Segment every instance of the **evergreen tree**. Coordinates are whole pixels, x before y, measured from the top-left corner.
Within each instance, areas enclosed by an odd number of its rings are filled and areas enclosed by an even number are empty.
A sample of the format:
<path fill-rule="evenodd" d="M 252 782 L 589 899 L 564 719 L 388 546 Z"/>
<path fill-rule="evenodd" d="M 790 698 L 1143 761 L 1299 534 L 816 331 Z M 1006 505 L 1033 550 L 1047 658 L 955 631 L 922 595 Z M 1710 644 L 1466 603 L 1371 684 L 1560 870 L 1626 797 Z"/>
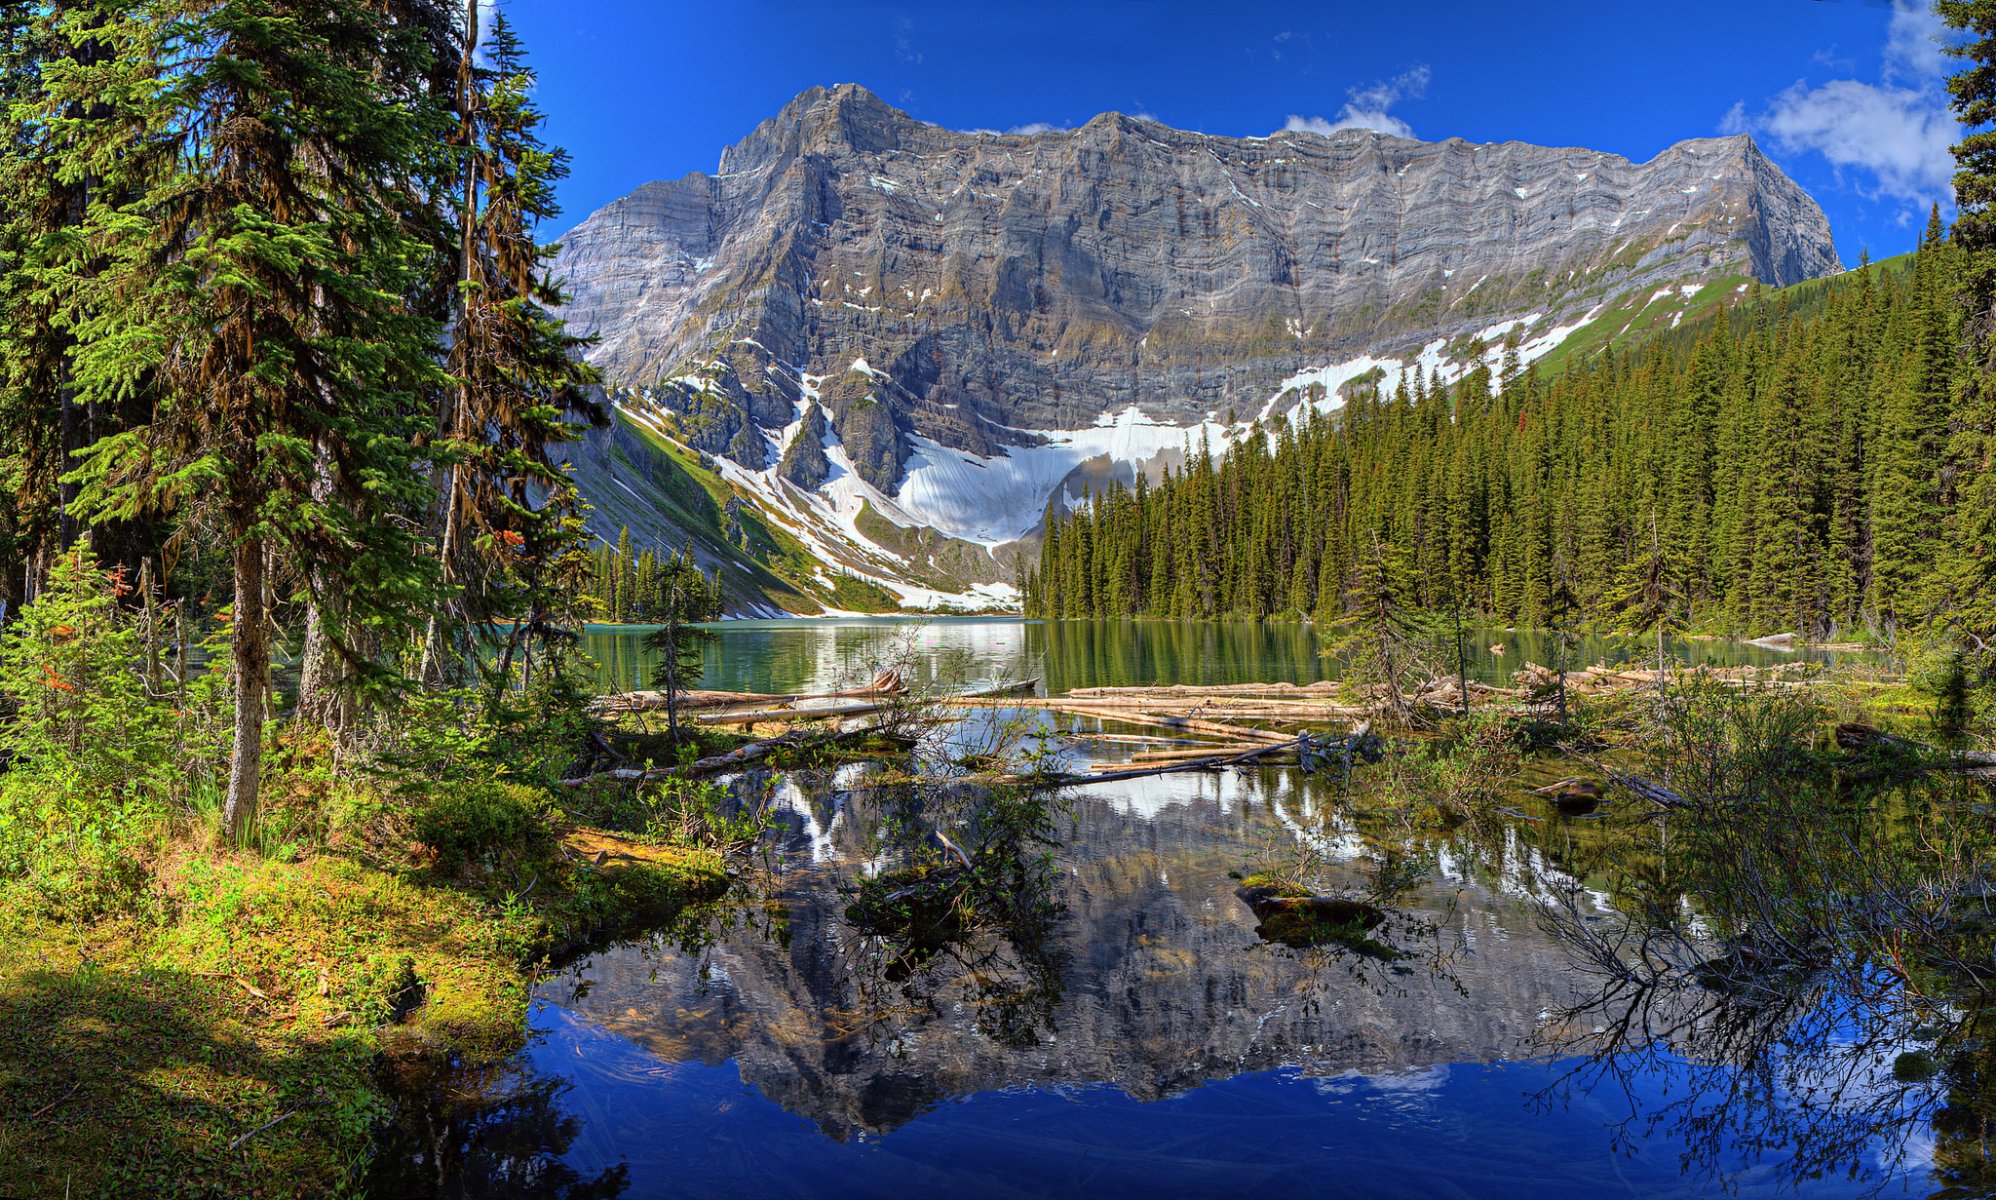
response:
<path fill-rule="evenodd" d="M 431 580 L 409 530 L 427 503 L 408 398 L 436 379 L 437 326 L 403 301 L 420 290 L 424 250 L 403 221 L 408 179 L 425 177 L 439 140 L 423 106 L 395 90 L 419 76 L 428 49 L 374 6 L 352 0 L 204 0 L 153 19 L 126 51 L 159 65 L 134 140 L 157 165 L 90 210 L 88 234 L 106 256 L 88 284 L 76 332 L 75 385 L 83 403 L 115 404 L 145 388 L 152 396 L 144 422 L 97 441 L 80 468 L 78 510 L 100 521 L 159 511 L 212 524 L 227 546 L 233 586 L 231 653 L 235 727 L 224 822 L 231 837 L 245 837 L 256 812 L 275 614 L 289 580 L 301 583 L 330 618 L 324 636 L 349 659 L 355 628 L 404 628 L 422 611 Z M 69 97 L 57 88 L 40 117 L 61 123 Z"/>
<path fill-rule="evenodd" d="M 1954 189 L 1958 211 L 1952 236 L 1965 254 L 1962 270 L 1967 371 L 1954 401 L 1946 456 L 1957 498 L 1948 516 L 1946 557 L 1936 574 L 1935 601 L 1941 623 L 1957 640 L 1973 649 L 1985 676 L 1996 673 L 1996 0 L 1939 0 L 1934 7 L 1946 23 L 1965 36 L 1951 50 L 1965 65 L 1948 82 L 1954 110 L 1966 131 L 1954 151 L 1957 162 Z"/>
<path fill-rule="evenodd" d="M 646 636 L 646 645 L 659 656 L 653 683 L 666 693 L 669 737 L 676 747 L 679 742 L 679 697 L 698 683 L 703 673 L 702 649 L 713 635 L 697 625 L 721 617 L 724 601 L 718 578 L 711 580 L 699 569 L 689 545 L 682 553 L 670 555 L 660 564 L 658 608 L 654 616 L 658 628 Z"/>
<path fill-rule="evenodd" d="M 424 675 L 455 675 L 476 655 L 460 635 L 498 620 L 524 616 L 530 631 L 573 594 L 557 566 L 573 551 L 581 499 L 553 456 L 553 448 L 580 435 L 577 419 L 604 426 L 608 415 L 586 390 L 599 379 L 577 354 L 584 341 L 568 334 L 552 312 L 565 299 L 548 274 L 556 248 L 538 241 L 537 227 L 559 214 L 553 187 L 567 172 L 567 154 L 542 142 L 543 115 L 533 101 L 537 78 L 526 64 L 523 47 L 503 14 L 496 16 L 488 39 L 479 43 L 478 0 L 464 0 L 455 91 L 457 285 L 448 361 L 452 384 L 443 391 L 444 413 L 433 454 L 443 470 L 438 556 L 448 592 L 426 635 Z"/>

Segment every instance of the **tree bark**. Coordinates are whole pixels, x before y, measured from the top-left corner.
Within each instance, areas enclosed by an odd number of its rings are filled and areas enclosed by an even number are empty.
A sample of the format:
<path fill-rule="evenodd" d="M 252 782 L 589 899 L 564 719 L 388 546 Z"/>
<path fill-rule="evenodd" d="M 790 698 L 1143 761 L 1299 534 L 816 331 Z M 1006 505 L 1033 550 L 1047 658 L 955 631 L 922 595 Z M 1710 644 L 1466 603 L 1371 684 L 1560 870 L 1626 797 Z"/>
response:
<path fill-rule="evenodd" d="M 445 388 L 439 418 L 439 435 L 459 441 L 459 451 L 471 432 L 468 414 L 471 406 L 470 359 L 472 288 L 477 276 L 479 194 L 476 155 L 478 92 L 475 61 L 479 39 L 479 0 L 466 0 L 457 99 L 460 144 L 463 149 L 459 260 L 455 309 L 454 365 L 461 377 Z M 443 611 L 459 603 L 452 590 L 459 581 L 457 570 L 464 525 L 463 513 L 464 467 L 455 462 L 438 478 L 444 509 L 438 552 L 445 597 L 427 625 L 418 677 L 426 684 L 454 678 L 464 664 L 441 643 L 450 633 L 445 621 L 459 614 Z"/>
<path fill-rule="evenodd" d="M 228 790 L 223 812 L 224 830 L 234 844 L 244 843 L 256 817 L 260 789 L 262 738 L 270 653 L 268 624 L 265 610 L 265 541 L 262 537 L 244 535 L 237 540 L 234 556 L 235 583 L 231 646 L 235 707 L 234 733 Z"/>
<path fill-rule="evenodd" d="M 345 732 L 343 696 L 347 684 L 344 660 L 326 630 L 325 607 L 330 590 L 323 570 L 315 564 L 307 567 L 311 584 L 302 652 L 297 712 L 303 718 L 322 725 L 337 737 Z M 323 504 L 333 502 L 332 460 L 329 451 L 323 445 L 318 450 L 311 492 L 315 502 Z"/>

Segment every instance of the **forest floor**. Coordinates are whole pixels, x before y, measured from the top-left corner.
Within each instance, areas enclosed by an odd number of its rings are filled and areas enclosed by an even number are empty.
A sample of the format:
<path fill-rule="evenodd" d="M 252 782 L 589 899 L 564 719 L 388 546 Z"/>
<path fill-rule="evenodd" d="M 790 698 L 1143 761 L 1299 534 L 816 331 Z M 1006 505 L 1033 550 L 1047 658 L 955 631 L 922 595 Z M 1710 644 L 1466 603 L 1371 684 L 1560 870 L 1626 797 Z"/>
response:
<path fill-rule="evenodd" d="M 355 844 L 288 849 L 279 855 L 220 849 L 191 836 L 165 837 L 144 855 L 145 876 L 134 902 L 95 912 L 30 880 L 0 886 L 0 1196 L 276 1197 L 356 1194 L 391 1103 L 379 1069 L 383 1055 L 434 1055 L 473 1062 L 503 1058 L 523 1044 L 530 987 L 546 961 L 590 939 L 665 922 L 688 904 L 723 893 L 729 879 L 720 854 L 555 821 L 530 858 L 508 858 L 502 870 L 452 872 L 385 861 Z"/>

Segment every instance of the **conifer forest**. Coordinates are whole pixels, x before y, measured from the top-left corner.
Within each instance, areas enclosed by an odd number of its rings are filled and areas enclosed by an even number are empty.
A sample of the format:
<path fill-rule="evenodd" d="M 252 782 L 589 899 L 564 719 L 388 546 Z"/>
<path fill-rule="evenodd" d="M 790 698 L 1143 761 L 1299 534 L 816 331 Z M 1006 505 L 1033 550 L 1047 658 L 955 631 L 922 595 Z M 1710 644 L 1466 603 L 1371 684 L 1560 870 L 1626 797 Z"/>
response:
<path fill-rule="evenodd" d="M 0 1197 L 561 1200 L 694 1196 L 1227 1197 L 1263 1190 L 1362 1197 L 1996 1197 L 1996 0 L 1922 0 L 1643 12 L 1556 0 L 1535 29 L 1487 6 L 1027 0 L 899 7 L 512 0 L 0 0 Z"/>
<path fill-rule="evenodd" d="M 1409 609 L 1464 609 L 1508 623 L 1547 625 L 1568 596 L 1581 616 L 1613 625 L 1651 585 L 1662 599 L 1657 617 L 1678 627 L 1752 637 L 1789 631 L 1822 641 L 1936 628 L 1983 647 L 1996 622 L 1990 550 L 1996 520 L 1995 415 L 1964 296 L 1980 286 L 1980 254 L 1949 235 L 1936 212 L 1916 253 L 1813 287 L 1747 301 L 1721 317 L 1553 374 L 1507 368 L 1496 381 L 1477 371 L 1448 388 L 1419 380 L 1387 396 L 1363 389 L 1333 417 L 1284 426 L 1218 457 L 1202 446 L 1158 485 L 1113 486 L 1075 513 L 1051 513 L 1041 562 L 1025 584 L 1027 611 L 1043 617 L 1336 618 L 1376 562 Z"/>

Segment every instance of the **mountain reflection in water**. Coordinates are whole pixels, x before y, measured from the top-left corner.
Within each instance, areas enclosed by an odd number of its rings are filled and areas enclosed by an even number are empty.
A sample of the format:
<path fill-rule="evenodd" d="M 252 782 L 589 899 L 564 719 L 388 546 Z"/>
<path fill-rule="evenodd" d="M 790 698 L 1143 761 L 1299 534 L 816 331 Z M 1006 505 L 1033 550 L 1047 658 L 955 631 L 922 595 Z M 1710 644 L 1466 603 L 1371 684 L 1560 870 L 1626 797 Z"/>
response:
<path fill-rule="evenodd" d="M 1776 974 L 1776 986 L 1733 987 L 1723 958 L 1658 930 L 1698 922 L 1631 903 L 1629 875 L 1674 879 L 1672 830 L 1615 797 L 1581 820 L 1519 790 L 1515 816 L 1416 833 L 1357 789 L 1285 769 L 1177 775 L 1074 789 L 1054 808 L 1047 852 L 1018 851 L 1011 904 L 970 889 L 944 854 L 910 873 L 936 794 L 883 784 L 874 765 L 740 778 L 742 797 L 766 796 L 778 819 L 765 859 L 726 902 L 652 938 L 603 950 L 544 981 L 533 1003 L 534 1042 L 502 1077 L 434 1087 L 406 1114 L 414 1165 L 379 1194 L 539 1198 L 694 1196 L 1233 1196 L 1258 1191 L 1357 1197 L 1979 1196 L 1991 1194 L 1986 1132 L 1996 1113 L 1996 1063 L 1974 1012 L 1892 1003 L 1890 972 Z M 709 683 L 764 692 L 838 687 L 892 657 L 965 678 L 1043 676 L 1054 690 L 1107 683 L 1317 678 L 1329 672 L 1307 630 L 960 621 L 913 627 L 884 622 L 748 623 L 720 639 Z M 1237 875 L 1301 858 L 1319 894 L 1364 895 L 1384 916 L 1363 935 L 1296 947 L 1263 940 Z M 1485 654 L 1477 672 L 1495 679 L 1545 649 L 1509 633 L 1508 655 Z M 618 678 L 644 673 L 621 633 L 592 648 Z M 1720 665 L 1749 653 L 1706 643 L 1690 650 Z M 1652 948 L 1663 969 L 1631 969 L 1630 946 Z M 984 842 L 966 839 L 962 867 L 983 863 Z M 1612 647 L 1588 644 L 1574 658 L 1612 657 Z"/>
<path fill-rule="evenodd" d="M 793 775 L 777 788 L 782 825 L 757 896 L 730 904 L 697 929 L 599 952 L 541 987 L 522 1070 L 564 1082 L 556 1102 L 578 1126 L 558 1157 L 570 1183 L 545 1190 L 467 1190 L 468 1195 L 674 1195 L 897 1196 L 935 1187 L 955 1196 L 1237 1195 L 1262 1186 L 1326 1196 L 1698 1196 L 1728 1185 L 1739 1194 L 1926 1195 L 1934 1188 L 1927 1117 L 1946 1097 L 1916 1087 L 1880 1106 L 1877 1086 L 1816 1107 L 1699 1047 L 1613 1043 L 1616 1000 L 1545 918 L 1552 896 L 1573 895 L 1581 921 L 1610 913 L 1590 873 L 1658 837 L 1651 823 L 1615 820 L 1504 825 L 1484 835 L 1400 835 L 1399 849 L 1423 863 L 1425 882 L 1398 897 L 1389 937 L 1404 957 L 1390 964 L 1337 947 L 1299 950 L 1262 941 L 1229 873 L 1301 843 L 1313 847 L 1327 879 L 1364 886 L 1381 831 L 1329 781 L 1288 771 L 1175 776 L 1082 789 L 1067 807 L 1048 879 L 1060 909 L 1041 946 L 967 945 L 903 977 L 882 977 L 876 945 L 846 917 L 853 885 L 891 834 L 894 800 L 854 767 Z M 1829 1126 L 1862 1169 L 1815 1175 L 1796 1152 L 1810 1129 Z M 1038 990 L 1025 1037 L 994 1035 L 990 1006 Z M 1687 1088 L 1743 1108 L 1685 1108 Z M 1033 964 L 1057 963 L 1057 979 L 1035 979 Z"/>

